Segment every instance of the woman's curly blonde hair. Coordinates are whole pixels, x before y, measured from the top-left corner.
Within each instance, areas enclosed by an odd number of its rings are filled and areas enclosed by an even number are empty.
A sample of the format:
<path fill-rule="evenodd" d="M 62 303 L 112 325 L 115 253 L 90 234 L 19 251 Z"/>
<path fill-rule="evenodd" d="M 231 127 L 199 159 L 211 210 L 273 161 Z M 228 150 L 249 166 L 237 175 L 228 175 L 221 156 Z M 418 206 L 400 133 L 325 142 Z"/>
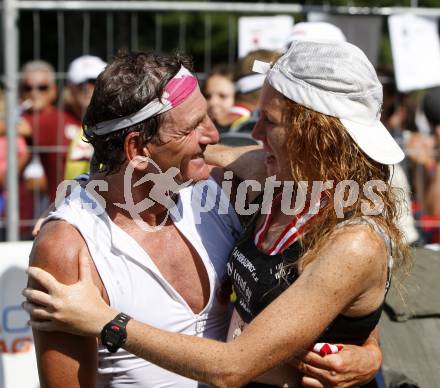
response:
<path fill-rule="evenodd" d="M 392 255 L 398 267 L 409 263 L 409 249 L 404 237 L 397 225 L 397 221 L 403 199 L 402 191 L 393 187 L 389 184 L 390 176 L 390 168 L 369 158 L 356 144 L 338 118 L 325 115 L 311 110 L 284 97 L 283 122 L 286 128 L 286 150 L 293 180 L 297 182 L 334 181 L 334 185 L 341 181 L 350 180 L 357 182 L 359 186 L 359 195 L 353 205 L 343 208 L 343 218 L 337 216 L 334 199 L 335 187 L 324 190 L 324 195 L 327 199 L 327 203 L 323 208 L 315 222 L 308 223 L 306 232 L 301 241 L 303 251 L 309 253 L 303 256 L 299 266 L 301 270 L 316 257 L 323 244 L 334 230 L 337 224 L 343 221 L 357 219 L 363 216 L 361 204 L 374 206 L 370 198 L 365 195 L 363 188 L 366 183 L 372 180 L 378 180 L 385 183 L 386 191 L 375 190 L 375 195 L 379 197 L 383 204 L 382 211 L 377 215 L 368 217 L 374 217 L 374 221 L 388 234 L 392 243 Z"/>

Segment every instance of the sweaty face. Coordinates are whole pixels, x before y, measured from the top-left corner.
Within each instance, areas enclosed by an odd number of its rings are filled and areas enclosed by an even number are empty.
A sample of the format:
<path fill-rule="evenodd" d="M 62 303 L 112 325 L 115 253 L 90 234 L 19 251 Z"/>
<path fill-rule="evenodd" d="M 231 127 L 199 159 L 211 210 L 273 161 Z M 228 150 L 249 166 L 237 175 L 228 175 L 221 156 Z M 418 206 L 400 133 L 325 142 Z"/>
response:
<path fill-rule="evenodd" d="M 252 135 L 254 138 L 263 141 L 264 149 L 267 153 L 266 162 L 266 169 L 268 176 L 276 176 L 277 180 L 283 181 L 292 179 L 287 155 L 286 144 L 286 129 L 282 121 L 282 112 L 284 105 L 283 101 L 285 97 L 265 82 L 260 99 L 260 109 L 261 107 L 260 117 L 253 130 Z"/>
<path fill-rule="evenodd" d="M 186 100 L 176 107 L 163 114 L 163 120 L 159 132 L 160 139 L 163 144 L 148 144 L 147 148 L 151 158 L 158 164 L 163 172 L 167 171 L 171 167 L 175 167 L 180 170 L 180 174 L 176 177 L 181 183 L 190 179 L 197 181 L 208 178 L 209 174 L 209 169 L 204 159 L 203 153 L 207 145 L 217 143 L 219 139 L 218 133 L 207 113 L 207 104 L 199 89 L 198 87 Z"/>
<path fill-rule="evenodd" d="M 235 89 L 232 81 L 225 77 L 220 75 L 212 75 L 207 81 L 205 87 L 204 92 L 208 105 L 208 113 L 213 121 L 220 122 L 226 118 L 230 112 L 230 110 L 233 106 L 234 102 Z"/>
<path fill-rule="evenodd" d="M 54 101 L 56 97 L 56 87 L 50 74 L 46 71 L 31 71 L 24 74 L 21 83 L 21 101 L 30 100 L 32 103 L 31 109 L 34 111 L 40 111 L 50 106 Z"/>

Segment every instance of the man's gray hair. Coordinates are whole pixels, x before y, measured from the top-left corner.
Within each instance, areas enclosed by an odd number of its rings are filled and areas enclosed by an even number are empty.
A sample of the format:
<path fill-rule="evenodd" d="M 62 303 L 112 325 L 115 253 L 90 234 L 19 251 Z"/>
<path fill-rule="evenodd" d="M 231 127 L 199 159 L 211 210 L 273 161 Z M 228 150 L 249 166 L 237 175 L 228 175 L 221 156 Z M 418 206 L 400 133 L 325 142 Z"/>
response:
<path fill-rule="evenodd" d="M 22 66 L 21 70 L 22 76 L 27 73 L 35 72 L 39 71 L 48 73 L 50 80 L 51 83 L 55 83 L 55 71 L 53 66 L 49 63 L 45 61 L 41 60 L 34 60 L 26 63 Z"/>

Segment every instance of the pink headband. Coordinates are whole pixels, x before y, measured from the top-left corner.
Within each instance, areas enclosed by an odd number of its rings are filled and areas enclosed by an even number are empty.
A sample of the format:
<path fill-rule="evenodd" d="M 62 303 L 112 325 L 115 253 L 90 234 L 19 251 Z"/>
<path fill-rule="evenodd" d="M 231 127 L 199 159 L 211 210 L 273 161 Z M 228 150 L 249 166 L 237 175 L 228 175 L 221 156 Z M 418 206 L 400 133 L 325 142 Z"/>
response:
<path fill-rule="evenodd" d="M 93 127 L 93 132 L 98 135 L 104 135 L 132 126 L 149 118 L 163 113 L 179 105 L 189 97 L 198 85 L 197 78 L 188 70 L 182 65 L 179 71 L 165 86 L 165 90 L 162 96 L 161 101 L 157 98 L 153 100 L 140 110 L 127 116 L 98 123 L 94 129 Z"/>

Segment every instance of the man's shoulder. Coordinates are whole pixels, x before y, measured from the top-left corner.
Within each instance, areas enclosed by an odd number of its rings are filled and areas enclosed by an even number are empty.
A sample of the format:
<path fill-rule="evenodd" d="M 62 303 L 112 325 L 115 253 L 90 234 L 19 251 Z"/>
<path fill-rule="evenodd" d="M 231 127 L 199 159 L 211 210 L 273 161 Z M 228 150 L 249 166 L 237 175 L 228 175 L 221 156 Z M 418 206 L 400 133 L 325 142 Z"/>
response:
<path fill-rule="evenodd" d="M 76 227 L 78 219 L 77 217 L 85 217 L 87 218 L 80 221 L 84 223 L 92 217 L 94 218 L 105 213 L 106 202 L 98 192 L 93 193 L 80 185 L 84 184 L 73 179 L 66 183 L 66 185 L 60 188 L 60 200 L 56 202 L 54 210 L 49 214 L 49 218 L 57 220 L 60 219 L 65 220 Z M 92 189 L 102 181 L 91 179 L 89 182 L 93 185 Z"/>
<path fill-rule="evenodd" d="M 69 387 L 78 387 L 83 386 L 92 387 L 96 386 L 97 350 L 97 343 L 94 337 L 81 337 L 62 332 L 47 332 L 34 330 L 34 336 L 36 347 L 36 355 L 38 362 L 40 379 L 44 387 L 58 387 L 62 385 Z M 81 237 L 74 227 L 63 221 L 56 221 L 46 222 L 34 243 L 30 258 L 30 265 L 39 267 L 49 272 L 59 281 L 66 284 L 71 284 L 77 282 L 79 277 L 79 265 L 78 260 L 80 241 Z M 42 289 L 42 286 L 30 278 L 28 285 L 36 289 Z"/>
<path fill-rule="evenodd" d="M 53 274 L 58 280 L 67 283 L 77 282 L 78 276 L 78 256 L 81 249 L 85 247 L 85 242 L 76 228 L 64 221 L 60 220 L 53 220 L 44 224 L 39 234 L 34 243 L 30 256 L 30 265 L 42 268 Z"/>

